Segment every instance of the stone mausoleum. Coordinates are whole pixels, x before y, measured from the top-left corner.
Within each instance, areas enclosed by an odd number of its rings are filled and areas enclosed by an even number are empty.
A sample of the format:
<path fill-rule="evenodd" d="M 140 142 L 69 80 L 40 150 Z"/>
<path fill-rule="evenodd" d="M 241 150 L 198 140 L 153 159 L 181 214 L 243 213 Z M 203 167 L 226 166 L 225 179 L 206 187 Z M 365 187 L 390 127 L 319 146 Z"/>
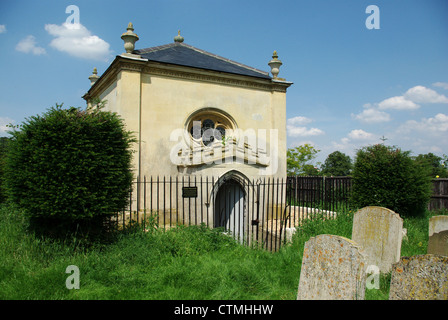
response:
<path fill-rule="evenodd" d="M 225 181 L 250 181 L 261 178 L 286 178 L 286 90 L 292 83 L 278 77 L 281 62 L 275 51 L 270 61 L 268 56 L 266 62 L 270 67 L 270 73 L 213 54 L 185 43 L 179 31 L 172 43 L 140 49 L 134 47 L 139 38 L 131 23 L 121 37 L 124 42 L 125 53 L 118 55 L 102 75 L 98 76 L 96 68 L 90 77 L 91 87 L 83 97 L 90 106 L 95 99 L 106 100 L 106 110 L 117 112 L 125 121 L 128 130 L 133 131 L 138 139 L 135 149 L 133 165 L 136 178 L 163 177 L 213 177 L 215 197 L 219 197 L 219 190 Z M 235 211 L 238 200 L 232 200 L 233 204 L 225 206 Z"/>

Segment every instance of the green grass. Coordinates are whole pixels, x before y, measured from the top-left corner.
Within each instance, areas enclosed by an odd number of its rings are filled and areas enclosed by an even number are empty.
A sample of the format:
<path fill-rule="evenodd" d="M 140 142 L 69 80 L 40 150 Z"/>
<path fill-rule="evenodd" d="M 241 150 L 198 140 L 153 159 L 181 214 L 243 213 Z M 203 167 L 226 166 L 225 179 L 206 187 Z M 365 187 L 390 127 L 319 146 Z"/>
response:
<path fill-rule="evenodd" d="M 292 300 L 296 298 L 304 244 L 312 236 L 324 233 L 351 237 L 352 214 L 342 214 L 335 220 L 315 220 L 303 225 L 294 236 L 293 243 L 274 253 L 241 245 L 226 235 L 202 226 L 180 227 L 167 231 L 142 232 L 138 229 L 120 235 L 110 244 L 94 243 L 87 246 L 84 240 L 71 238 L 55 240 L 45 239 L 27 231 L 26 223 L 20 211 L 9 205 L 1 205 L 0 210 L 0 299 L 164 299 L 177 299 L 181 300 L 200 299 L 207 300 L 211 299 L 238 300 L 253 299 Z M 408 240 L 403 241 L 402 255 L 425 254 L 427 243 L 428 214 L 424 219 L 406 219 L 403 226 L 408 229 Z M 388 299 L 390 275 L 381 278 L 380 290 L 367 290 L 365 299 Z M 68 275 L 65 271 L 68 265 L 77 265 L 80 271 L 80 289 L 67 290 L 66 285 Z"/>

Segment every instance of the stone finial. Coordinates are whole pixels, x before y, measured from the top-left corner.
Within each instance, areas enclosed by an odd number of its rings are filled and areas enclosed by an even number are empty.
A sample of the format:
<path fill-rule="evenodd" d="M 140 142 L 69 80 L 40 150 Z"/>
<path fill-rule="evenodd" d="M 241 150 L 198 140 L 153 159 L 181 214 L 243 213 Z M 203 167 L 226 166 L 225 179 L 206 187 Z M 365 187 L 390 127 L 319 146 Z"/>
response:
<path fill-rule="evenodd" d="M 181 43 L 185 40 L 184 39 L 180 34 L 180 30 L 178 30 L 178 35 L 174 37 L 174 42 Z"/>
<path fill-rule="evenodd" d="M 127 53 L 131 55 L 135 48 L 135 42 L 139 40 L 139 39 L 138 35 L 133 32 L 134 30 L 133 25 L 130 21 L 127 28 L 127 32 L 123 33 L 121 37 L 121 38 L 124 42 L 124 47 Z"/>
<path fill-rule="evenodd" d="M 275 78 L 276 80 L 279 73 L 279 69 L 282 64 L 282 63 L 279 59 L 278 61 L 278 56 L 276 51 L 274 51 L 273 54 L 272 58 L 273 58 L 268 64 L 271 68 L 271 72 L 273 76 L 274 80 Z"/>
<path fill-rule="evenodd" d="M 98 71 L 97 73 L 97 68 L 94 68 L 92 73 L 93 74 L 89 76 L 89 80 L 91 81 L 91 87 L 99 78 L 98 74 L 97 76 Z"/>

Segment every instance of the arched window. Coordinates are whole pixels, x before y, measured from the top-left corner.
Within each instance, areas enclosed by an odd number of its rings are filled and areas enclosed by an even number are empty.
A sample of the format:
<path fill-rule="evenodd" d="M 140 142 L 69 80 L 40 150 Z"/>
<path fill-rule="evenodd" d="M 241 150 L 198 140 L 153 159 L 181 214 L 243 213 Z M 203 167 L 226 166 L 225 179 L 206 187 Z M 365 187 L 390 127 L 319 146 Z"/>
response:
<path fill-rule="evenodd" d="M 222 143 L 222 141 L 226 139 L 226 133 L 236 128 L 236 123 L 230 116 L 218 109 L 205 108 L 207 109 L 202 109 L 192 114 L 187 121 L 187 130 L 190 134 L 191 137 L 195 142 L 205 146 L 210 146 L 214 143 Z"/>

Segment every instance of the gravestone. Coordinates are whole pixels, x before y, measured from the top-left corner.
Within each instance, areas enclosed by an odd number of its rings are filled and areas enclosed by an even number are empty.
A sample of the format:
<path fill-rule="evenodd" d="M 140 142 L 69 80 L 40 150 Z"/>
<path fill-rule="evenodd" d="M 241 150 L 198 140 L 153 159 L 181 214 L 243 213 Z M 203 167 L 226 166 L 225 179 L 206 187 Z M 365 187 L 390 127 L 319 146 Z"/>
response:
<path fill-rule="evenodd" d="M 437 255 L 428 254 L 426 255 L 420 255 L 409 257 L 401 257 L 400 261 L 393 265 L 390 287 L 389 300 L 448 300 L 448 257 Z"/>
<path fill-rule="evenodd" d="M 441 255 L 448 256 L 448 216 L 441 215 L 437 216 L 434 216 L 429 219 L 429 237 L 427 251 L 428 254 L 437 254 Z"/>
<path fill-rule="evenodd" d="M 442 231 L 448 230 L 448 216 L 444 215 L 437 215 L 439 216 L 434 216 L 429 219 L 429 237 L 431 237 L 434 233 L 438 233 Z"/>
<path fill-rule="evenodd" d="M 299 282 L 297 300 L 364 300 L 366 281 L 366 257 L 360 250 L 359 246 L 351 240 L 340 236 L 330 235 L 319 235 L 309 239 L 305 244 Z"/>
<path fill-rule="evenodd" d="M 381 272 L 388 273 L 391 269 L 392 264 L 399 261 L 401 252 L 401 245 L 403 234 L 403 220 L 398 214 L 391 210 L 383 207 L 370 206 L 360 209 L 355 213 L 353 221 L 352 240 L 361 246 L 367 257 L 367 261 L 368 265 L 377 265 Z"/>
<path fill-rule="evenodd" d="M 429 238 L 427 252 L 429 254 L 435 254 L 439 255 L 448 256 L 448 230 L 447 230 L 436 233 L 433 233 Z"/>

